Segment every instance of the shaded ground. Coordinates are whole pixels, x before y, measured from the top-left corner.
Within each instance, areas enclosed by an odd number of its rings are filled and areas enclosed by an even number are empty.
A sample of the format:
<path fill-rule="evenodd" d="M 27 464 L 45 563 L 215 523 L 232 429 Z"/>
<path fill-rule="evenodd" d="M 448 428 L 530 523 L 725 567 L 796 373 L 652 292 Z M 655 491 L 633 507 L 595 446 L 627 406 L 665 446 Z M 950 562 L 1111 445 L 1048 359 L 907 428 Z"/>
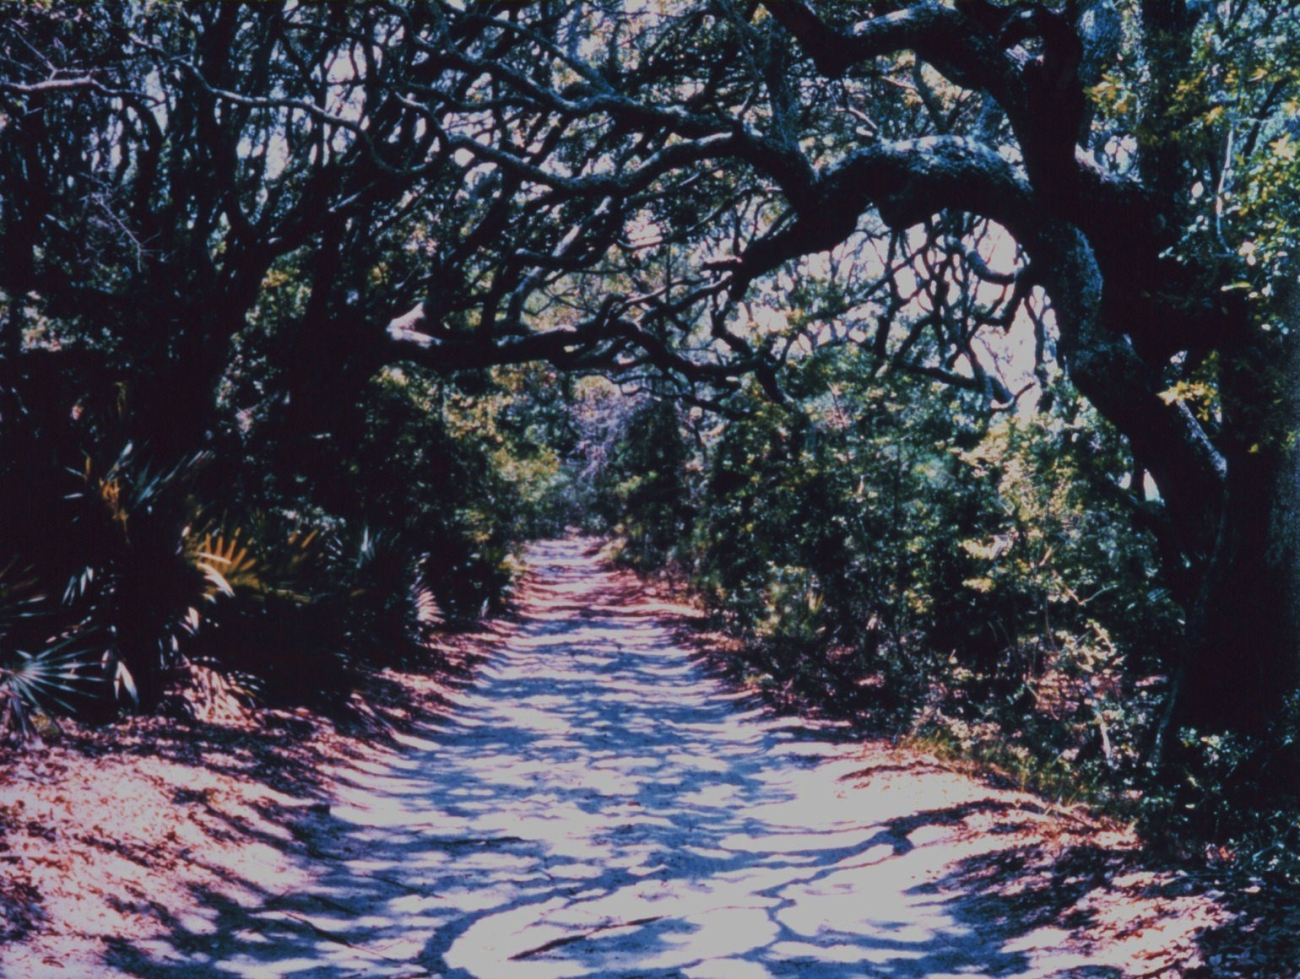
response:
<path fill-rule="evenodd" d="M 224 908 L 261 908 L 278 895 L 315 879 L 310 827 L 327 822 L 331 766 L 347 767 L 399 751 L 391 730 L 429 721 L 442 710 L 469 661 L 486 653 L 494 635 L 465 636 L 457 648 L 438 655 L 440 680 L 431 677 L 430 663 L 418 672 L 387 671 L 367 677 L 352 710 L 331 722 L 306 710 L 242 712 L 220 703 L 204 722 L 142 717 L 100 730 L 66 723 L 62 734 L 50 732 L 44 747 L 0 751 L 0 976 L 24 979 L 48 976 L 88 977 L 118 973 L 104 962 L 158 935 L 213 932 Z"/>
<path fill-rule="evenodd" d="M 709 675 L 671 635 L 675 610 L 647 596 L 632 579 L 605 572 L 582 541 L 534 547 L 534 573 L 520 620 L 442 721 L 398 737 L 402 751 L 315 735 L 278 776 L 257 768 L 256 752 L 205 750 L 201 765 L 179 765 L 163 753 L 119 762 L 127 804 L 140 785 L 163 783 L 145 793 L 152 831 L 103 825 L 82 845 L 121 856 L 91 914 L 40 871 L 42 826 L 63 843 L 62 812 L 92 792 L 56 769 L 58 752 L 16 765 L 0 803 L 15 808 L 25 786 L 56 785 L 36 793 L 41 809 L 10 813 L 13 880 L 31 879 L 33 934 L 0 952 L 6 975 L 539 977 L 998 976 L 1174 976 L 1201 965 L 1196 935 L 1227 916 L 1193 878 L 1143 868 L 1132 836 L 1017 793 L 988 787 L 932 762 L 881 745 L 854 745 L 800 719 L 778 717 Z M 147 851 L 172 832 L 187 840 L 183 864 L 150 862 Z M 313 792 L 330 791 L 332 810 L 310 809 Z"/>

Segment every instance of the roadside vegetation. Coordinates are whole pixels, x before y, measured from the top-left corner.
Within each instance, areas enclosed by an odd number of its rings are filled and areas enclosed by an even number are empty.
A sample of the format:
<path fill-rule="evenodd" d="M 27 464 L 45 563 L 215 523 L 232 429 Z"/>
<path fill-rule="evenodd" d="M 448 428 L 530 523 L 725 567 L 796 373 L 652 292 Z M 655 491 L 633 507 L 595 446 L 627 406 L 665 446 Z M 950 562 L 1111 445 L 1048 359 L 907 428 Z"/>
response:
<path fill-rule="evenodd" d="M 242 431 L 235 411 L 217 410 L 217 445 L 162 464 L 149 441 L 130 436 L 133 406 L 126 386 L 96 374 L 26 378 L 6 391 L 4 462 L 0 464 L 0 537 L 6 554 L 0 569 L 0 628 L 6 656 L 0 676 L 4 731 L 20 737 L 32 734 L 39 718 L 68 713 L 99 720 L 169 706 L 184 709 L 185 691 L 195 684 L 246 703 L 342 705 L 360 669 L 394 664 L 423 649 L 434 631 L 468 626 L 502 607 L 513 578 L 512 551 L 545 520 L 546 491 L 559 472 L 555 453 L 517 420 L 544 373 L 525 369 L 483 373 L 446 384 L 396 368 L 377 375 L 353 409 L 346 455 L 332 438 L 317 440 L 310 455 L 295 457 Z"/>
<path fill-rule="evenodd" d="M 727 415 L 685 409 L 645 393 L 623 400 L 605 387 L 589 397 L 620 400 L 623 424 L 584 444 L 596 450 L 579 463 L 594 467 L 581 507 L 591 531 L 613 535 L 615 560 L 692 592 L 709 613 L 709 627 L 738 641 L 726 645 L 733 675 L 790 709 L 811 710 L 976 767 L 1064 804 L 1082 803 L 1141 827 L 1148 839 L 1172 854 L 1204 856 L 1246 872 L 1296 879 L 1290 786 L 1269 779 L 1278 748 L 1244 738 L 1180 729 L 1176 766 L 1155 764 L 1159 737 L 1168 735 L 1168 658 L 1185 624 L 1161 572 L 1154 538 L 1134 517 L 1116 483 L 1130 463 L 1121 441 L 1065 383 L 1057 386 L 1052 404 L 1021 412 L 988 413 L 974 397 L 964 404 L 940 386 L 868 371 L 852 349 L 826 352 L 802 361 L 789 376 L 790 403 L 777 407 L 752 388 L 729 399 Z M 1278 717 L 1269 742 L 1288 746 L 1299 732 L 1290 714 Z"/>

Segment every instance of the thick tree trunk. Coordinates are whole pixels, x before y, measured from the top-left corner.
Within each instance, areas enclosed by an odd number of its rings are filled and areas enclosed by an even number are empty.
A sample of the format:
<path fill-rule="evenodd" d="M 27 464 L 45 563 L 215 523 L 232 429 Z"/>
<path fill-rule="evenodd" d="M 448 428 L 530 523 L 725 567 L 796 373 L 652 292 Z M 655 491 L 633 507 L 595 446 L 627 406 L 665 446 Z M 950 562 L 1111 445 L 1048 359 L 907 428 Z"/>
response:
<path fill-rule="evenodd" d="M 1285 697 L 1295 686 L 1300 635 L 1295 612 L 1300 586 L 1296 545 L 1300 537 L 1300 514 L 1296 452 L 1290 451 L 1278 466 L 1252 466 L 1248 472 L 1230 474 L 1227 506 L 1216 551 L 1201 591 L 1189 609 L 1187 644 L 1174 716 L 1176 726 L 1191 726 L 1201 730 L 1263 734 L 1282 709 Z"/>
<path fill-rule="evenodd" d="M 1224 428 L 1241 433 L 1229 450 L 1226 507 L 1204 583 L 1189 612 L 1187 648 L 1174 722 L 1204 730 L 1263 734 L 1276 719 L 1300 678 L 1300 448 L 1295 437 L 1300 424 L 1300 339 L 1293 328 L 1290 335 L 1238 358 L 1223 373 Z M 1300 325 L 1300 289 L 1293 284 L 1281 298 L 1286 322 Z"/>
<path fill-rule="evenodd" d="M 1058 314 L 1062 353 L 1072 381 L 1129 440 L 1138 463 L 1154 477 L 1165 505 L 1159 531 L 1168 574 L 1187 613 L 1186 637 L 1172 664 L 1173 700 L 1168 727 L 1262 735 L 1278 716 L 1300 677 L 1300 451 L 1294 438 L 1300 416 L 1300 330 L 1287 335 L 1254 332 L 1251 342 L 1232 342 L 1251 335 L 1245 309 L 1223 308 L 1220 389 L 1223 417 L 1214 443 L 1185 403 L 1168 404 L 1159 396 L 1160 373 L 1143 359 L 1129 337 L 1140 325 L 1115 316 L 1129 304 L 1099 301 L 1102 291 L 1118 290 L 1091 258 L 1091 249 L 1063 234 L 1039 247 L 1037 256 L 1056 273 L 1048 283 Z M 1300 287 L 1281 297 L 1285 321 L 1300 325 Z"/>

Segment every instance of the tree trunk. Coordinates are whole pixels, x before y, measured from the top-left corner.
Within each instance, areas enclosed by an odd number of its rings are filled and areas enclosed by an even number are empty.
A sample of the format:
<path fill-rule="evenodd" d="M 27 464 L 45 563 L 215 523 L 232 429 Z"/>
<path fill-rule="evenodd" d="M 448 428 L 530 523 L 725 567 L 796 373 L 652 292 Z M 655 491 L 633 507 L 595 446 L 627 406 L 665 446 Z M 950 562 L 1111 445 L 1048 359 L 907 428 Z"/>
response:
<path fill-rule="evenodd" d="M 1289 451 L 1276 466 L 1258 465 L 1230 474 L 1227 505 L 1218 545 L 1202 588 L 1189 611 L 1185 660 L 1180 666 L 1180 688 L 1174 718 L 1176 725 L 1211 731 L 1229 730 L 1254 735 L 1263 734 L 1282 709 L 1285 696 L 1294 687 L 1300 638 L 1295 610 L 1300 588 L 1296 546 L 1300 538 L 1300 473 L 1297 469 L 1297 452 Z"/>
<path fill-rule="evenodd" d="M 1228 730 L 1260 735 L 1276 720 L 1300 676 L 1300 451 L 1295 434 L 1300 424 L 1300 294 L 1293 277 L 1281 298 L 1284 323 L 1294 324 L 1289 334 L 1237 357 L 1225 367 L 1222 385 L 1225 430 L 1240 433 L 1229 448 L 1226 505 L 1215 547 L 1202 587 L 1189 612 L 1187 652 L 1181 668 L 1181 688 L 1173 717 L 1176 724 L 1212 731 Z"/>

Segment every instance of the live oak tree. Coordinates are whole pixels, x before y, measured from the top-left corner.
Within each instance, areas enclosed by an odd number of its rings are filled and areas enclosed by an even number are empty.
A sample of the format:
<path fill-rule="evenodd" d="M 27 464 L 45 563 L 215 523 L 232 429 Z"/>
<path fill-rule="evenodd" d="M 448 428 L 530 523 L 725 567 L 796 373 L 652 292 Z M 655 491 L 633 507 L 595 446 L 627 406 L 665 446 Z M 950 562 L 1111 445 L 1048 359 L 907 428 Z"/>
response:
<path fill-rule="evenodd" d="M 780 402 L 782 363 L 819 344 L 858 343 L 879 368 L 916 374 L 983 395 L 990 410 L 1006 410 L 1033 385 L 1048 400 L 1058 371 L 1129 441 L 1134 465 L 1110 481 L 1158 543 L 1168 581 L 1186 612 L 1185 641 L 1169 653 L 1176 724 L 1262 733 L 1296 685 L 1300 632 L 1300 473 L 1293 433 L 1300 408 L 1294 232 L 1300 16 L 1287 0 L 996 3 L 639 3 L 603 1 L 581 4 L 55 4 L 0 9 L 0 340 L 6 384 L 21 389 L 46 359 L 89 358 L 132 389 L 133 421 L 163 459 L 215 443 L 220 412 L 245 411 L 262 437 L 304 466 L 346 451 L 359 389 L 385 363 L 440 373 L 531 360 L 653 383 L 692 403 L 719 407 L 747 374 Z M 997 336 L 1030 330 L 1033 364 L 1000 367 Z M 249 348 L 263 351 L 256 385 L 247 385 Z"/>

